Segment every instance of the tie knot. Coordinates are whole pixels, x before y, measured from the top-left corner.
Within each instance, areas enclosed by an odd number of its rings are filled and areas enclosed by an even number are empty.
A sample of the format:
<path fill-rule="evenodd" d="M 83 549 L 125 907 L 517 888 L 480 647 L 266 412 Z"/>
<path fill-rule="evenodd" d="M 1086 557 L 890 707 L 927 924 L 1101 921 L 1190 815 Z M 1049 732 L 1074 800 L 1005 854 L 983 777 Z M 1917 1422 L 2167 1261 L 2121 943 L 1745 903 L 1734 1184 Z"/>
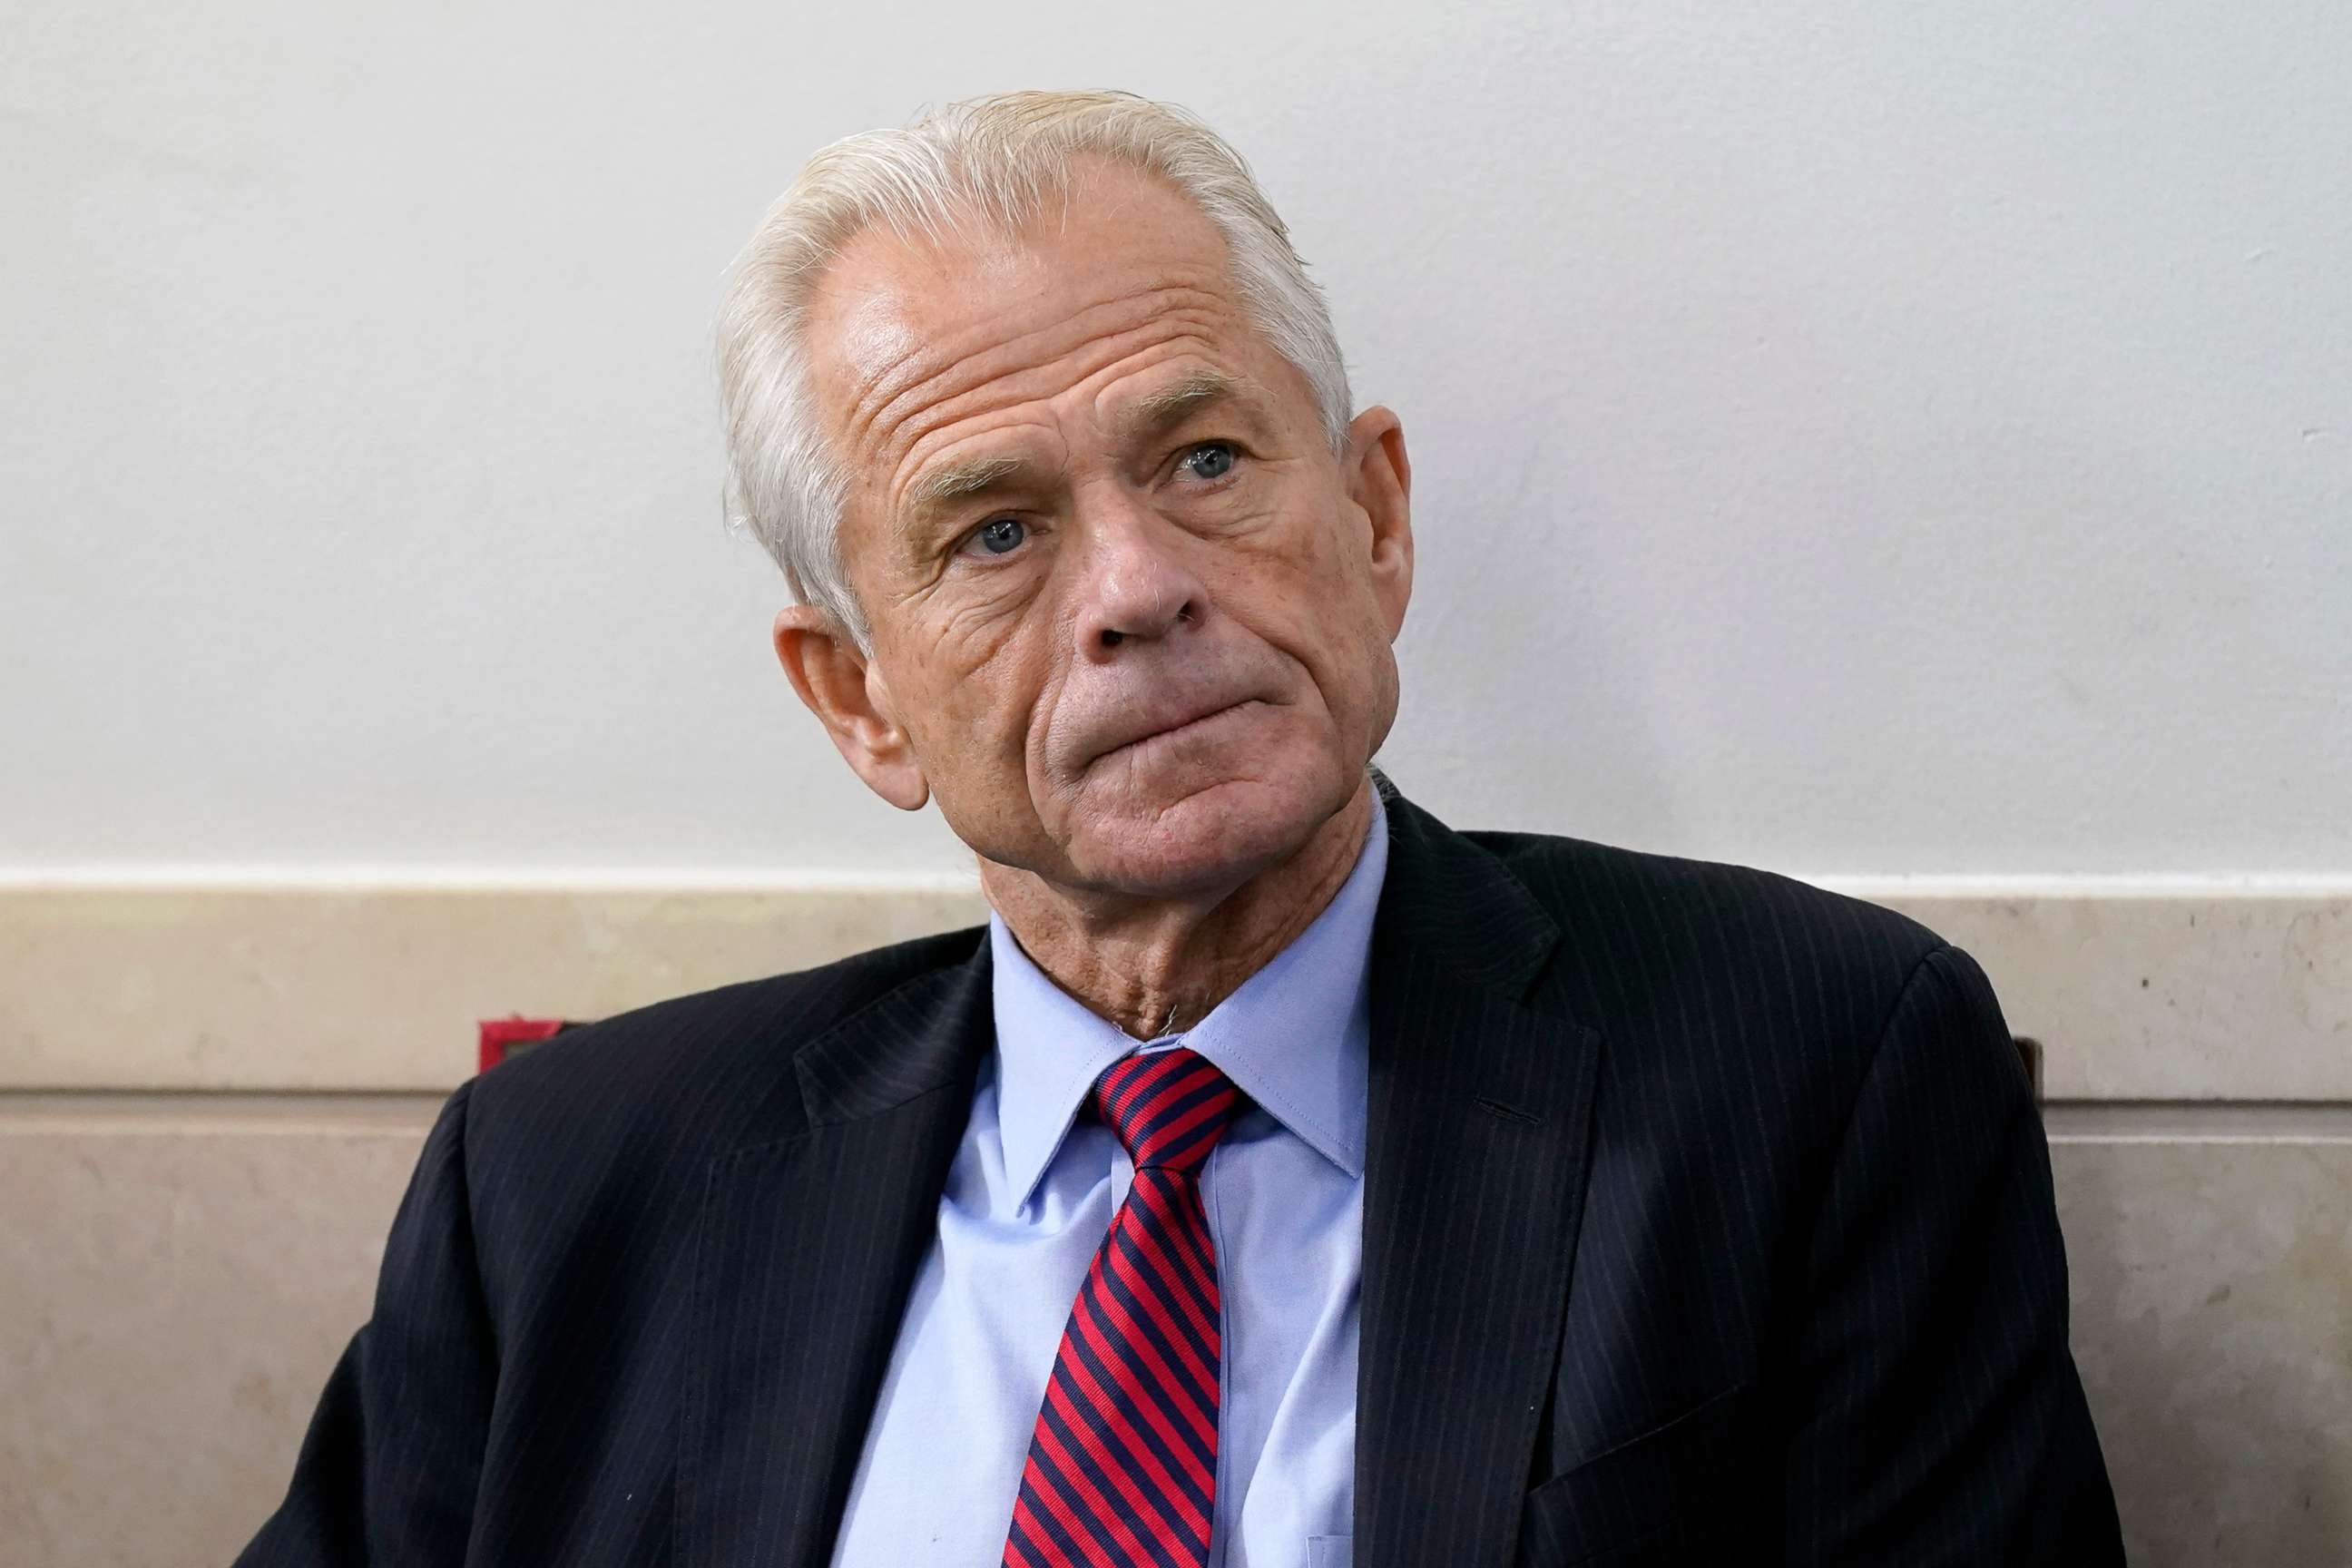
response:
<path fill-rule="evenodd" d="M 1113 1065 L 1097 1079 L 1091 1096 L 1097 1111 L 1120 1140 L 1137 1169 L 1163 1168 L 1188 1174 L 1201 1167 L 1242 1100 L 1240 1092 L 1220 1069 L 1196 1052 L 1181 1046 L 1156 1052 L 1132 1055 Z"/>

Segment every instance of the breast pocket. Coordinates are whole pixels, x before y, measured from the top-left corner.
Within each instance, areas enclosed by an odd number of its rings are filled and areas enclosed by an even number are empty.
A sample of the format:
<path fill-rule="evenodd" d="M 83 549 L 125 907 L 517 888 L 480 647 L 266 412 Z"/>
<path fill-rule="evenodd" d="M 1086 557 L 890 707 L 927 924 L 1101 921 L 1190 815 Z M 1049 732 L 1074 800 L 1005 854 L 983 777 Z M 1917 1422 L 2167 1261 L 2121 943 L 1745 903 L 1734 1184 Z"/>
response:
<path fill-rule="evenodd" d="M 1670 1420 L 1581 1462 L 1535 1488 L 1525 1499 L 1520 1532 L 1519 1568 L 1624 1568 L 1705 1560 L 1707 1548 L 1735 1542 L 1745 1510 L 1732 1506 L 1748 1489 L 1738 1463 L 1746 1458 L 1741 1440 L 1751 1400 L 1745 1384 L 1720 1392 Z"/>

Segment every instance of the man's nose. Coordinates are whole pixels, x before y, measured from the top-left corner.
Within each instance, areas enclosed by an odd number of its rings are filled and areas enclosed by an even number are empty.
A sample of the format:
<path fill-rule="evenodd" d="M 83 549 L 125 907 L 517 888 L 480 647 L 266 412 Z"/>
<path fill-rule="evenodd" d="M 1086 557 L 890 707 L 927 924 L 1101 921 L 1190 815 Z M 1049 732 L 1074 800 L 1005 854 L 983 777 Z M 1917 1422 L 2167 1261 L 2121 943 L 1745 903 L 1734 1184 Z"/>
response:
<path fill-rule="evenodd" d="M 1191 535 L 1128 498 L 1095 501 L 1079 525 L 1086 552 L 1076 628 L 1080 658 L 1107 658 L 1132 639 L 1160 639 L 1181 625 L 1198 626 L 1207 608 L 1205 588 L 1182 558 Z"/>

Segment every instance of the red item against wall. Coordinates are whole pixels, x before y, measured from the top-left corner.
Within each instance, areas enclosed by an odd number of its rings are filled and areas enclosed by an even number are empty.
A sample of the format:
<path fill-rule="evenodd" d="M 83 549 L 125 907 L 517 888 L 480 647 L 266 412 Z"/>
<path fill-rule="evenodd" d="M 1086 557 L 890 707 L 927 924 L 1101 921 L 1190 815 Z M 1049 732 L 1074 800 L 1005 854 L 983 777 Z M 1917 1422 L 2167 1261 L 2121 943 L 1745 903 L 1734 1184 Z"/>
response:
<path fill-rule="evenodd" d="M 501 1019 L 478 1021 L 478 1071 L 487 1071 L 520 1051 L 554 1036 L 567 1026 L 565 1019 L 526 1018 L 517 1015 Z"/>

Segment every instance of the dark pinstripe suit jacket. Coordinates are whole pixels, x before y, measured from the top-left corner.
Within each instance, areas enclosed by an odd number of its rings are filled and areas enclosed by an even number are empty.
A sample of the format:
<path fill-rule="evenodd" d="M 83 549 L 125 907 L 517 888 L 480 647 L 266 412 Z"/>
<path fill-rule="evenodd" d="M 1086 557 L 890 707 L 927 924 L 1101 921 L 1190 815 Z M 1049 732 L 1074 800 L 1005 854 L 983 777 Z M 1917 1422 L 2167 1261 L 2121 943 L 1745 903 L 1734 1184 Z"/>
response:
<path fill-rule="evenodd" d="M 1759 872 L 1538 836 L 1457 832 L 1393 798 L 1391 858 L 1375 937 L 1354 1550 L 1360 1568 L 1612 1563 L 2101 1563 L 2121 1560 L 2113 1501 L 2068 1346 L 2065 1275 L 2043 1138 L 1992 993 L 1969 957 L 1894 913 Z M 969 930 L 650 1007 L 576 1033 L 465 1085 L 446 1104 L 392 1230 L 375 1308 L 326 1386 L 284 1502 L 240 1560 L 247 1564 L 679 1564 L 683 1568 L 823 1565 L 992 1028 L 987 942 Z"/>

